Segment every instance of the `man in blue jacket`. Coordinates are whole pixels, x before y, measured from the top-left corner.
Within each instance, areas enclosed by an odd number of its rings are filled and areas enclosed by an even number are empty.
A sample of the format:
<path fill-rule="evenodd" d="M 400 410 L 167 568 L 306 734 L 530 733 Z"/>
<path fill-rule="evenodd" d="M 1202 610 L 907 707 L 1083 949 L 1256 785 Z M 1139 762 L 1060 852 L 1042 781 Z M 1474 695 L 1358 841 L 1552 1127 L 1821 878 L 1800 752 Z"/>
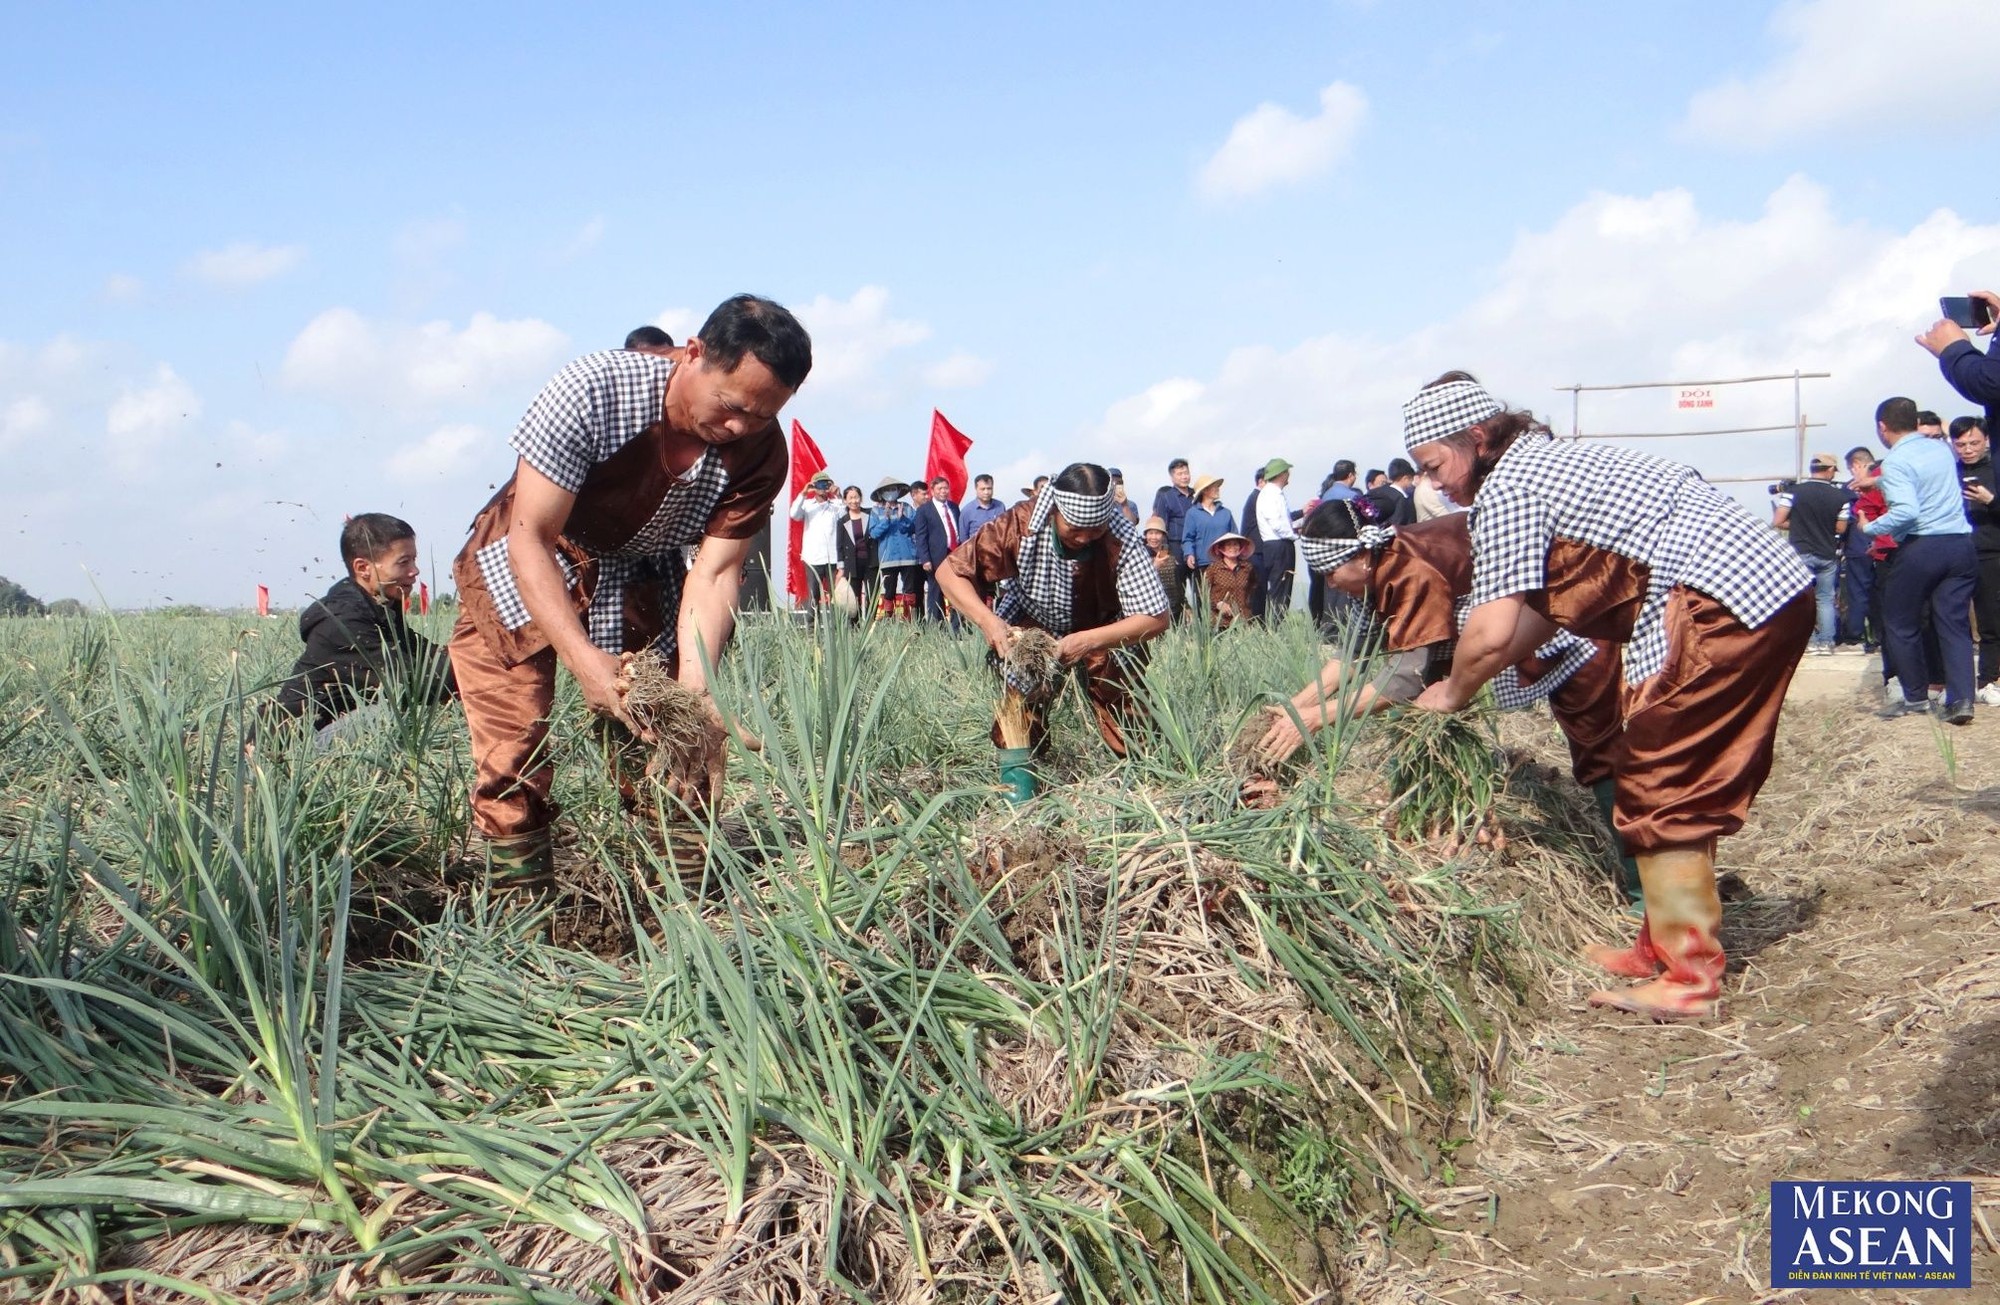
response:
<path fill-rule="evenodd" d="M 1194 501 L 1191 489 L 1192 473 L 1187 458 L 1175 458 L 1168 464 L 1170 483 L 1157 489 L 1152 511 L 1163 523 L 1167 545 L 1175 560 L 1174 575 L 1168 586 L 1172 618 L 1178 619 L 1184 608 L 1186 587 L 1190 574 L 1186 566 L 1183 550 L 1186 515 Z"/>
<path fill-rule="evenodd" d="M 941 621 L 945 616 L 945 598 L 935 578 L 946 559 L 963 539 L 959 509 L 952 500 L 950 482 L 941 475 L 932 481 L 928 501 L 917 506 L 913 528 L 917 559 L 925 578 L 927 619 Z M 953 613 L 953 628 L 959 628 L 957 616 Z"/>
<path fill-rule="evenodd" d="M 2000 428 L 2000 341 L 1991 344 L 1984 355 L 1973 345 L 1963 329 L 1948 319 L 1941 319 L 1915 340 L 1937 358 L 1945 379 L 1962 397 L 1985 406 L 1985 431 L 1990 435 Z M 1989 314 L 1986 324 L 1978 328 L 1977 335 L 1992 336 L 2000 316 L 2000 295 L 1992 291 L 1975 291 L 1970 298 L 1985 305 Z"/>

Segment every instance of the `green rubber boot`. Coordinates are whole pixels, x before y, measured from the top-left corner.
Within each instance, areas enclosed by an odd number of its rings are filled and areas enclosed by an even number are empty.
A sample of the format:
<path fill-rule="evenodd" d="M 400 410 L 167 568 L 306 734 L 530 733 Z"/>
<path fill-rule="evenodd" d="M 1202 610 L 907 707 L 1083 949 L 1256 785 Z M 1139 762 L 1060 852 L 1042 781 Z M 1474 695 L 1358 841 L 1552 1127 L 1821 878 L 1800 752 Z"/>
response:
<path fill-rule="evenodd" d="M 1644 896 L 1636 860 L 1624 852 L 1622 841 L 1617 834 L 1614 818 L 1615 784 L 1610 778 L 1593 784 L 1592 790 L 1603 824 L 1610 833 L 1619 857 L 1617 883 L 1628 903 L 1627 914 L 1642 918 L 1645 914 Z"/>
<path fill-rule="evenodd" d="M 1007 797 L 1010 802 L 1017 805 L 1030 801 L 1036 794 L 1036 783 L 1033 767 L 1032 748 L 1000 748 L 997 752 L 1000 778 L 1008 790 Z"/>
<path fill-rule="evenodd" d="M 496 895 L 531 897 L 551 889 L 554 881 L 552 840 L 547 829 L 522 835 L 487 839 L 487 875 L 489 889 Z"/>

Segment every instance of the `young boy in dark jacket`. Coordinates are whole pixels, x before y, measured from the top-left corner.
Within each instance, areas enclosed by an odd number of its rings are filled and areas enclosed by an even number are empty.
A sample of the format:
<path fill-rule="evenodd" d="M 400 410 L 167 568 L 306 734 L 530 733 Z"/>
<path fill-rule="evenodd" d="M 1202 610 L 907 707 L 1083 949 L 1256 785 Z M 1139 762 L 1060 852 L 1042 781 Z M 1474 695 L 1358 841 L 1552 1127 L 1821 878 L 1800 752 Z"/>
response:
<path fill-rule="evenodd" d="M 362 696 L 382 686 L 387 666 L 396 663 L 407 684 L 427 698 L 440 701 L 456 694 L 455 681 L 442 649 L 406 627 L 402 606 L 418 579 L 417 546 L 413 528 L 398 518 L 377 512 L 353 516 L 343 528 L 339 547 L 349 574 L 301 614 L 299 632 L 306 646 L 290 677 L 280 688 L 276 709 L 288 717 L 309 714 L 316 732 L 359 705 Z"/>

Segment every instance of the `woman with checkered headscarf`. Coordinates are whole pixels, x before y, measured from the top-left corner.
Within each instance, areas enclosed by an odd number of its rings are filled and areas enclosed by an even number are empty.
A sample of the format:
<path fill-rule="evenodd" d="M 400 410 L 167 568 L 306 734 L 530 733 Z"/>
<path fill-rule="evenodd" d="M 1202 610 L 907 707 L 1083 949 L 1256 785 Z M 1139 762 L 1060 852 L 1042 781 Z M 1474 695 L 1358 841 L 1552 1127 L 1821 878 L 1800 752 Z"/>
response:
<path fill-rule="evenodd" d="M 1780 707 L 1815 620 L 1810 576 L 1786 541 L 1686 466 L 1610 445 L 1558 440 L 1528 413 L 1507 409 L 1466 373 L 1447 373 L 1403 406 L 1406 445 L 1421 471 L 1457 503 L 1473 505 L 1471 608 L 1448 676 L 1418 698 L 1418 707 L 1457 711 L 1493 676 L 1558 629 L 1623 645 L 1622 732 L 1614 760 L 1616 829 L 1638 866 L 1648 914 L 1631 948 L 1593 947 L 1588 958 L 1614 975 L 1646 980 L 1637 986 L 1593 993 L 1590 1001 L 1658 1018 L 1702 1017 L 1716 1010 L 1726 960 L 1717 936 L 1722 911 L 1712 872 L 1716 839 L 1737 832 L 1770 768 Z"/>
<path fill-rule="evenodd" d="M 937 572 L 939 585 L 957 610 L 984 633 L 997 658 L 1004 656 L 1018 631 L 1041 629 L 1058 638 L 1058 662 L 1080 675 L 1104 742 L 1120 757 L 1127 751 L 1122 723 L 1129 701 L 1127 674 L 1141 663 L 1144 644 L 1168 628 L 1169 600 L 1153 558 L 1133 523 L 1115 509 L 1108 471 L 1095 463 L 1070 464 L 1032 498 L 1009 509 L 966 540 Z M 1033 748 L 1041 748 L 1046 727 L 1037 711 L 1030 722 Z M 1002 746 L 998 722 L 993 741 Z"/>

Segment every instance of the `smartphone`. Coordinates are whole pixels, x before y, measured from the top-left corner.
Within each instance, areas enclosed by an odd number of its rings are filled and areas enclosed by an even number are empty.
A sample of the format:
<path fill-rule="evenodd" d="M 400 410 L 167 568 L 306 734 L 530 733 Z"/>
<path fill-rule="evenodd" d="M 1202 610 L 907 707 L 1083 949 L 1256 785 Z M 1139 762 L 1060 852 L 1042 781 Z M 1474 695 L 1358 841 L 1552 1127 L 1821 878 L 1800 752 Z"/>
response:
<path fill-rule="evenodd" d="M 1992 305 L 1983 300 L 1965 296 L 1942 297 L 1939 301 L 1942 316 L 1966 330 L 1976 330 L 1985 326 L 1994 320 L 1994 310 Z"/>

